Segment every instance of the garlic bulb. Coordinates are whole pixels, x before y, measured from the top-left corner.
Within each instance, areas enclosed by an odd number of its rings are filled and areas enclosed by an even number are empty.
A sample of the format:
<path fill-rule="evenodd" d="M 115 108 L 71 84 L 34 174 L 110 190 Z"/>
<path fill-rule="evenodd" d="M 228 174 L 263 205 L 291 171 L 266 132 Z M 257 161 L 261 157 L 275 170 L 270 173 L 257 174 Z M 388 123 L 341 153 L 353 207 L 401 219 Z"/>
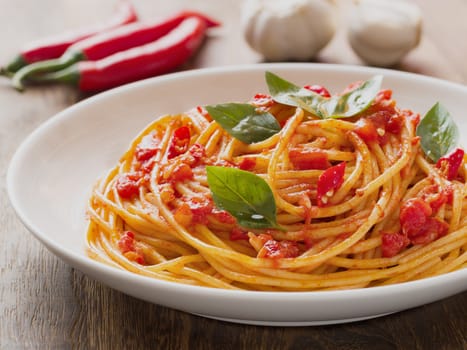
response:
<path fill-rule="evenodd" d="M 420 10 L 415 4 L 399 0 L 355 0 L 356 4 L 350 17 L 348 36 L 351 46 L 357 55 L 368 64 L 379 66 L 390 66 L 395 64 L 411 50 L 419 44 L 422 28 L 422 18 Z"/>
<path fill-rule="evenodd" d="M 241 15 L 242 30 L 247 43 L 255 50 L 263 55 L 269 61 L 293 60 L 308 60 L 314 57 L 331 39 L 335 33 L 336 25 L 335 15 L 336 11 L 334 2 L 330 0 L 246 0 L 243 5 Z"/>

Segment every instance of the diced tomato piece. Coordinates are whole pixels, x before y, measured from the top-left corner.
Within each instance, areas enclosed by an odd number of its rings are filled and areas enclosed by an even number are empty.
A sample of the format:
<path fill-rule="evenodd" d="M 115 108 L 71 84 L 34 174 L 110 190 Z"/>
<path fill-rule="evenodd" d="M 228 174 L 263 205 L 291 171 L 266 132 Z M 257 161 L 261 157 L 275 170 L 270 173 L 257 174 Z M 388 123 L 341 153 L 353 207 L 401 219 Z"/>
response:
<path fill-rule="evenodd" d="M 183 202 L 175 212 L 176 220 L 186 226 L 191 223 L 195 223 L 208 224 L 209 222 L 208 218 L 212 215 L 216 219 L 224 223 L 235 223 L 235 221 L 232 221 L 233 217 L 226 212 L 218 210 L 210 198 L 194 197 L 192 198 L 182 198 Z"/>
<path fill-rule="evenodd" d="M 139 194 L 139 189 L 141 182 L 141 174 L 135 173 L 129 173 L 119 177 L 116 183 L 116 188 L 119 196 L 125 199 L 129 199 L 134 196 Z"/>
<path fill-rule="evenodd" d="M 447 234 L 449 226 L 447 223 L 435 217 L 432 217 L 433 211 L 430 205 L 421 198 L 412 198 L 403 203 L 400 213 L 400 224 L 401 222 L 402 233 L 408 237 L 413 244 L 425 244 L 437 239 Z"/>
<path fill-rule="evenodd" d="M 209 224 L 209 217 L 221 223 L 230 225 L 234 225 L 236 223 L 236 219 L 232 215 L 225 211 L 215 207 L 214 203 L 210 197 L 181 197 L 182 203 L 175 211 L 176 221 L 187 227 L 191 223 Z M 173 187 L 169 185 L 161 189 L 161 198 L 164 203 L 168 203 L 176 198 Z"/>
<path fill-rule="evenodd" d="M 387 132 L 397 135 L 401 133 L 405 117 L 394 110 L 390 109 L 384 109 L 382 110 L 378 110 L 360 119 L 356 122 L 356 127 L 355 131 L 366 143 L 373 142 L 378 142 L 378 144 L 383 145 L 387 142 L 388 138 Z"/>
<path fill-rule="evenodd" d="M 185 153 L 188 149 L 189 144 L 191 136 L 191 133 L 189 127 L 183 126 L 176 129 L 173 134 L 169 147 L 168 152 L 168 159 L 171 159 L 181 154 Z"/>
<path fill-rule="evenodd" d="M 214 204 L 210 199 L 197 197 L 193 197 L 186 200 L 185 202 L 188 206 L 192 214 L 192 218 L 193 222 L 201 223 L 206 225 L 208 222 L 208 217 L 212 212 L 214 208 Z"/>
<path fill-rule="evenodd" d="M 130 231 L 126 231 L 121 237 L 117 243 L 118 247 L 123 255 L 128 259 L 136 262 L 140 264 L 145 264 L 144 256 L 140 249 L 137 248 L 135 244 L 134 233 Z"/>
<path fill-rule="evenodd" d="M 432 215 L 436 214 L 439 210 L 442 205 L 446 203 L 452 202 L 452 192 L 453 190 L 451 186 L 441 189 L 439 185 L 432 185 L 424 189 L 421 195 L 422 200 L 430 205 L 432 211 Z"/>
<path fill-rule="evenodd" d="M 337 165 L 331 167 L 327 169 L 319 176 L 317 184 L 317 202 L 319 207 L 324 207 L 327 203 L 329 198 L 334 192 L 340 188 L 344 181 L 344 178 L 346 163 L 342 162 Z"/>
<path fill-rule="evenodd" d="M 375 100 L 377 101 L 386 100 L 390 100 L 392 97 L 392 90 L 388 89 L 384 89 L 380 91 L 379 91 Z"/>
<path fill-rule="evenodd" d="M 161 186 L 160 194 L 160 197 L 163 203 L 169 203 L 175 199 L 175 192 L 171 184 L 167 183 Z"/>
<path fill-rule="evenodd" d="M 230 231 L 230 235 L 229 238 L 231 241 L 242 240 L 247 240 L 249 239 L 248 234 L 248 232 L 237 227 L 235 227 Z"/>
<path fill-rule="evenodd" d="M 134 244 L 135 243 L 134 238 L 135 236 L 133 232 L 129 231 L 125 231 L 117 243 L 118 246 L 121 252 L 124 253 L 131 251 L 135 249 Z"/>
<path fill-rule="evenodd" d="M 180 164 L 176 165 L 172 172 L 170 176 L 170 181 L 173 182 L 181 182 L 192 179 L 193 177 L 193 172 L 190 166 L 184 163 L 178 163 Z"/>
<path fill-rule="evenodd" d="M 199 163 L 205 156 L 206 155 L 206 151 L 204 146 L 200 144 L 196 143 L 190 147 L 188 151 L 190 154 L 194 159 L 194 164 L 190 164 L 193 165 Z"/>
<path fill-rule="evenodd" d="M 149 159 L 153 157 L 159 150 L 159 141 L 155 136 L 151 134 L 152 135 L 147 135 L 141 140 L 140 144 L 136 147 L 135 152 L 135 156 L 137 160 L 141 162 Z"/>
<path fill-rule="evenodd" d="M 261 249 L 258 253 L 258 257 L 265 258 L 271 258 L 275 259 L 282 258 L 293 258 L 299 256 L 300 252 L 297 242 L 284 240 L 279 242 L 273 239 L 269 239 L 271 240 L 266 241 Z"/>
<path fill-rule="evenodd" d="M 256 106 L 261 107 L 269 107 L 273 105 L 275 103 L 273 99 L 270 95 L 261 93 L 257 93 L 253 98 L 254 99 L 250 102 Z"/>
<path fill-rule="evenodd" d="M 421 232 L 426 224 L 428 217 L 432 214 L 432 210 L 429 204 L 424 201 L 420 198 L 413 198 L 408 200 L 403 203 L 400 212 L 400 222 L 402 230 L 402 233 L 406 235 L 410 238 L 415 236 Z"/>
<path fill-rule="evenodd" d="M 404 121 L 404 116 L 398 113 L 394 113 L 387 122 L 386 131 L 396 135 L 400 134 L 402 130 Z"/>
<path fill-rule="evenodd" d="M 433 217 L 429 217 L 426 222 L 422 230 L 415 236 L 409 237 L 413 244 L 426 244 L 431 242 L 441 237 L 446 235 L 448 233 L 449 225 L 445 222 L 437 218 Z"/>
<path fill-rule="evenodd" d="M 229 224 L 234 224 L 236 223 L 236 219 L 229 213 L 227 211 L 221 210 L 218 209 L 214 207 L 211 214 L 216 220 L 222 223 Z"/>
<path fill-rule="evenodd" d="M 320 85 L 307 85 L 303 87 L 306 89 L 312 91 L 322 96 L 327 98 L 331 97 L 331 95 L 329 91 L 324 87 Z"/>
<path fill-rule="evenodd" d="M 175 210 L 174 215 L 174 219 L 181 225 L 185 227 L 188 227 L 191 223 L 193 218 L 193 214 L 188 204 L 187 203 L 183 203 Z"/>
<path fill-rule="evenodd" d="M 447 203 L 452 205 L 453 201 L 454 190 L 452 186 L 449 185 L 443 188 L 443 192 L 445 195 L 447 199 Z"/>
<path fill-rule="evenodd" d="M 251 157 L 245 157 L 239 162 L 238 167 L 243 170 L 247 170 L 246 171 L 254 169 L 256 165 L 256 159 Z"/>
<path fill-rule="evenodd" d="M 151 173 L 151 172 L 154 167 L 155 163 L 155 159 L 151 158 L 148 159 L 142 162 L 140 169 L 143 173 L 147 174 Z"/>
<path fill-rule="evenodd" d="M 135 251 L 130 251 L 123 254 L 127 259 L 135 262 L 141 265 L 145 265 L 146 263 L 143 254 Z"/>
<path fill-rule="evenodd" d="M 405 235 L 397 233 L 382 233 L 382 257 L 392 257 L 396 255 L 406 247 L 410 244 L 410 241 Z"/>
<path fill-rule="evenodd" d="M 436 164 L 436 167 L 440 169 L 442 174 L 449 180 L 455 179 L 458 173 L 460 167 L 463 162 L 464 156 L 464 150 L 460 148 L 457 148 L 449 154 L 445 156 L 440 158 Z"/>
<path fill-rule="evenodd" d="M 293 241 L 281 241 L 280 244 L 282 256 L 284 258 L 292 258 L 296 257 L 300 255 L 300 251 L 297 242 Z"/>
<path fill-rule="evenodd" d="M 373 122 L 370 120 L 366 118 L 361 118 L 363 119 L 359 119 L 356 123 L 355 133 L 362 139 L 367 143 L 376 142 L 378 139 L 378 134 L 375 126 Z"/>
<path fill-rule="evenodd" d="M 305 148 L 300 148 L 296 147 L 289 150 L 289 158 L 294 167 L 295 168 L 301 170 L 315 169 L 324 170 L 331 167 L 331 163 L 329 162 L 327 154 L 323 151 L 315 149 Z"/>
<path fill-rule="evenodd" d="M 147 160 L 151 158 L 157 153 L 158 149 L 156 148 L 141 148 L 137 147 L 137 148 L 135 151 L 135 156 L 138 161 L 143 161 Z"/>

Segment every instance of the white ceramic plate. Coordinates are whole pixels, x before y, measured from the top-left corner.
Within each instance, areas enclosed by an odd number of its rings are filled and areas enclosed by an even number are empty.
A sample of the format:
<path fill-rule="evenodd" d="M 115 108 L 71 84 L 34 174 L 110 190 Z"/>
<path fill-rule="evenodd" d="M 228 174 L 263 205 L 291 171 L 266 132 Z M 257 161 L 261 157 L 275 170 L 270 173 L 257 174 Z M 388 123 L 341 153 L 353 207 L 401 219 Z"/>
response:
<path fill-rule="evenodd" d="M 467 269 L 424 280 L 389 286 L 356 290 L 324 292 L 256 292 L 232 291 L 190 286 L 151 279 L 100 264 L 87 257 L 84 250 L 86 223 L 84 204 L 95 180 L 116 163 L 133 138 L 146 124 L 161 114 L 182 112 L 198 105 L 247 100 L 257 92 L 268 92 L 264 80 L 264 71 L 270 70 L 299 85 L 315 83 L 324 85 L 336 93 L 353 81 L 366 79 L 378 73 L 384 74 L 383 86 L 392 89 L 399 105 L 419 111 L 423 115 L 437 100 L 446 105 L 455 118 L 464 138 L 467 133 L 467 87 L 422 76 L 394 71 L 351 66 L 315 64 L 266 64 L 191 71 L 169 75 L 128 85 L 94 96 L 71 107 L 48 120 L 27 138 L 12 159 L 7 176 L 7 187 L 12 204 L 20 218 L 32 233 L 52 252 L 77 269 L 111 287 L 138 298 L 179 310 L 214 318 L 243 323 L 286 326 L 340 323 L 375 317 L 432 302 L 467 290 Z"/>

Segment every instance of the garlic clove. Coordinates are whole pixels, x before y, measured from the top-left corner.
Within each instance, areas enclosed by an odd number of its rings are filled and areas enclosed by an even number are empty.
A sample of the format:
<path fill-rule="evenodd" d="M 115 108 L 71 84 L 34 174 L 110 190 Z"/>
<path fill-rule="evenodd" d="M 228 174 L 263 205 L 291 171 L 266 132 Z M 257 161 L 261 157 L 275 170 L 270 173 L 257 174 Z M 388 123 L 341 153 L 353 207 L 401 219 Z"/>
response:
<path fill-rule="evenodd" d="M 356 0 L 354 9 L 351 14 L 348 35 L 349 41 L 352 48 L 358 56 L 368 64 L 379 66 L 390 66 L 397 63 L 409 52 L 419 44 L 422 31 L 422 17 L 420 9 L 415 4 L 400 0 Z"/>
<path fill-rule="evenodd" d="M 333 37 L 336 29 L 335 6 L 333 0 L 246 0 L 243 4 L 241 14 L 241 25 L 244 36 L 251 48 L 260 53 L 269 61 L 294 60 L 304 61 L 313 58 Z"/>

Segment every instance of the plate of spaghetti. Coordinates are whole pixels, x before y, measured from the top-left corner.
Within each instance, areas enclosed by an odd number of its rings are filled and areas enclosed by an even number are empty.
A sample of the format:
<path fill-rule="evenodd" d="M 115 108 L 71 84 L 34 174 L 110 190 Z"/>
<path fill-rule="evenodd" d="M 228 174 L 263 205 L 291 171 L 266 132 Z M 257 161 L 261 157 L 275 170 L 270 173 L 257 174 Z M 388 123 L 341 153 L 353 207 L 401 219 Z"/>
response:
<path fill-rule="evenodd" d="M 462 146 L 467 130 L 467 121 L 464 117 L 467 87 L 430 77 L 382 69 L 325 64 L 259 64 L 187 71 L 130 84 L 87 99 L 49 119 L 25 140 L 11 161 L 7 178 L 8 195 L 19 217 L 39 241 L 67 263 L 110 287 L 141 299 L 194 314 L 240 323 L 287 326 L 341 323 L 382 316 L 446 298 L 467 290 L 467 163 Z"/>

